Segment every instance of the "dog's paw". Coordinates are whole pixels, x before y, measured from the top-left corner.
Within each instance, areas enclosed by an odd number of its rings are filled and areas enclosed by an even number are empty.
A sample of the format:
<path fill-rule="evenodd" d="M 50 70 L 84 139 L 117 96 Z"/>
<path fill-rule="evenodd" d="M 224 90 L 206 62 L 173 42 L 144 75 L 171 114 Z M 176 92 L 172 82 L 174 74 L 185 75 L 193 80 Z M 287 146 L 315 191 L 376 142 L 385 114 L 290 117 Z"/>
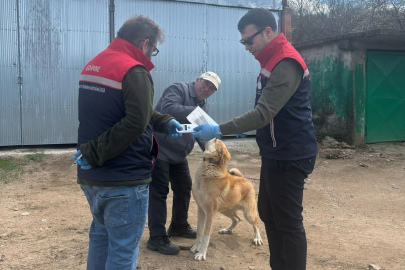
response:
<path fill-rule="evenodd" d="M 263 242 L 261 238 L 260 237 L 258 238 L 255 237 L 253 240 L 253 243 L 257 246 L 259 246 L 263 244 Z"/>
<path fill-rule="evenodd" d="M 194 245 L 190 250 L 190 252 L 195 253 L 199 252 L 198 251 L 196 245 Z"/>
<path fill-rule="evenodd" d="M 231 230 L 227 228 L 224 228 L 220 230 L 217 232 L 220 234 L 232 234 L 232 230 Z"/>
<path fill-rule="evenodd" d="M 195 256 L 195 260 L 199 261 L 203 261 L 201 260 L 205 261 L 206 259 L 206 255 L 204 253 L 198 252 Z"/>

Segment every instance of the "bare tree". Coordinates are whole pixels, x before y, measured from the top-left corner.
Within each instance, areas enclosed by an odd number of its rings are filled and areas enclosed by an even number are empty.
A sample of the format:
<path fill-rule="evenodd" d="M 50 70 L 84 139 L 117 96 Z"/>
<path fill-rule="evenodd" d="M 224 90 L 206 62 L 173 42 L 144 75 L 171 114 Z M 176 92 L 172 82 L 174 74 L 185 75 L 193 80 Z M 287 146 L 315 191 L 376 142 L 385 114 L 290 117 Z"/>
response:
<path fill-rule="evenodd" d="M 290 0 L 289 5 L 295 10 L 292 16 L 293 38 L 293 42 L 298 42 L 329 37 L 349 33 L 378 29 L 392 29 L 405 30 L 405 0 Z"/>

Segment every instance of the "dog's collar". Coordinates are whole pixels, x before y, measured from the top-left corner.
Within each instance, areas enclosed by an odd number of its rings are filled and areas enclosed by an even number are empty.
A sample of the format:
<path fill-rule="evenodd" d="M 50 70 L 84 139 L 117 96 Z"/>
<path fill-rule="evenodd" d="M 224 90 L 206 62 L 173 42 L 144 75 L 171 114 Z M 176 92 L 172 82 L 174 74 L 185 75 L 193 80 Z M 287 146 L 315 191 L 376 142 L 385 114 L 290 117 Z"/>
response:
<path fill-rule="evenodd" d="M 219 161 L 217 161 L 211 158 L 203 158 L 203 161 L 208 161 L 206 162 L 211 163 L 214 164 L 219 165 Z"/>

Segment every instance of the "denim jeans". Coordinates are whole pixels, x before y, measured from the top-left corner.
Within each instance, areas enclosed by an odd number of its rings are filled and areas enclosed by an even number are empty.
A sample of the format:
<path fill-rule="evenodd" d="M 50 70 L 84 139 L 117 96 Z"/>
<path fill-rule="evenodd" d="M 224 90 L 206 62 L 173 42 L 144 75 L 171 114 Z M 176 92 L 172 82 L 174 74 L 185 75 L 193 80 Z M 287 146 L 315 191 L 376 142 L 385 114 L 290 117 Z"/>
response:
<path fill-rule="evenodd" d="M 136 269 L 139 250 L 139 242 L 144 230 L 147 215 L 148 207 L 149 187 L 147 183 L 142 185 L 123 187 L 105 187 L 80 185 L 88 201 L 93 218 L 89 234 L 89 246 L 87 262 L 87 270 L 132 270 Z"/>

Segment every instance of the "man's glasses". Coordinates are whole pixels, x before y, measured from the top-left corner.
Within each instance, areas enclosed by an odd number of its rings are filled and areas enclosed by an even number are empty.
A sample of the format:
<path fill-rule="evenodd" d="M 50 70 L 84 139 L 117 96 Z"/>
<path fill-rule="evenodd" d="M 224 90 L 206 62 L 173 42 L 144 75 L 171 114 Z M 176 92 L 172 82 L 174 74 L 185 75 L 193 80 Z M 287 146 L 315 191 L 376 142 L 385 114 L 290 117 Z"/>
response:
<path fill-rule="evenodd" d="M 207 81 L 203 79 L 201 79 L 203 82 L 205 86 L 205 88 L 208 88 L 211 92 L 215 92 L 217 89 L 213 86 Z"/>
<path fill-rule="evenodd" d="M 243 45 L 249 45 L 249 46 L 253 45 L 253 40 L 255 36 L 256 36 L 266 29 L 266 27 L 262 29 L 257 32 L 251 36 L 244 39 L 241 39 L 239 42 Z"/>
<path fill-rule="evenodd" d="M 148 44 L 152 46 L 153 47 L 152 56 L 156 56 L 159 52 L 159 51 L 154 45 L 149 42 Z"/>

